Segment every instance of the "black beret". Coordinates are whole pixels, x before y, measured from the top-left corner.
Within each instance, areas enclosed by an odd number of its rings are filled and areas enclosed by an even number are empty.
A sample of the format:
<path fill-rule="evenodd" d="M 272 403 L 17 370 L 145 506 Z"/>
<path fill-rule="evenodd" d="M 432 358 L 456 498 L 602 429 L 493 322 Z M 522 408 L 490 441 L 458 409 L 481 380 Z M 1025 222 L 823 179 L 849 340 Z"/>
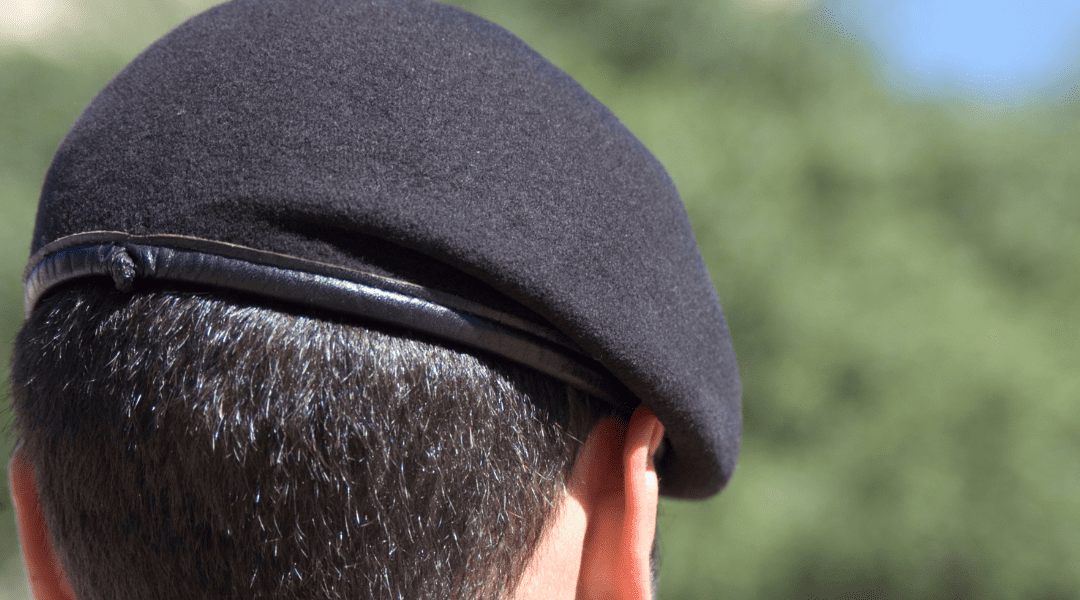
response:
<path fill-rule="evenodd" d="M 123 290 L 142 278 L 213 285 L 399 325 L 526 364 L 626 408 L 644 401 L 666 426 L 666 451 L 659 464 L 662 494 L 701 499 L 723 488 L 735 468 L 740 438 L 740 383 L 729 333 L 678 193 L 663 167 L 614 115 L 565 74 L 512 34 L 459 8 L 422 0 L 239 0 L 218 6 L 186 22 L 147 49 L 107 85 L 79 118 L 57 151 L 43 187 L 26 275 L 27 310 L 57 283 L 78 277 L 110 275 Z"/>

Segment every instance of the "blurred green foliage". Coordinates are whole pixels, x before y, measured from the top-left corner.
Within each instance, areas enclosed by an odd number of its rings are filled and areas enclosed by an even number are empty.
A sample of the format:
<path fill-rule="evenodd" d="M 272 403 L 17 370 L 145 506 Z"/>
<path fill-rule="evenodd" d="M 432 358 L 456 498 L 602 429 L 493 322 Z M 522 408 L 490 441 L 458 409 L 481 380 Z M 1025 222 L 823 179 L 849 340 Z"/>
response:
<path fill-rule="evenodd" d="M 865 48 L 829 20 L 827 10 L 768 11 L 712 0 L 531 0 L 513 3 L 467 0 L 459 4 L 512 30 L 578 79 L 625 122 L 666 165 L 681 190 L 732 330 L 744 383 L 744 447 L 738 471 L 727 491 L 703 504 L 666 501 L 661 506 L 661 599 L 1080 599 L 1080 368 L 1080 204 L 1077 199 L 1080 109 L 1066 101 L 1002 110 L 964 99 L 907 101 L 884 89 Z M 121 18 L 113 0 L 114 23 L 91 38 L 34 51 L 0 45 L 0 336 L 10 341 L 22 318 L 20 277 L 27 251 L 37 192 L 52 153 L 79 110 L 130 56 L 129 46 L 150 42 L 193 5 L 143 10 L 143 27 Z M 6 500 L 0 525 L 0 559 L 17 551 Z M 22 581 L 8 581 L 5 589 L 23 590 Z"/>

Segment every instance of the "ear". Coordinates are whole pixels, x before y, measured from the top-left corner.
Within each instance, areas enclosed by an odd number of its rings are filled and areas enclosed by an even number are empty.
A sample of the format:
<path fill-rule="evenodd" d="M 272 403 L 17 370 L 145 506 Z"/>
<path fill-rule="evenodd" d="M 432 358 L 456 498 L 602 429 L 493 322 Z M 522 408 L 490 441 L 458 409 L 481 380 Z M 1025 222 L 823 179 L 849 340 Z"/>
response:
<path fill-rule="evenodd" d="M 33 465 L 28 461 L 20 443 L 13 453 L 9 466 L 9 482 L 15 510 L 19 537 L 31 594 L 35 600 L 77 600 L 51 541 L 40 505 Z"/>
<path fill-rule="evenodd" d="M 612 418 L 601 421 L 591 433 L 575 466 L 575 474 L 581 475 L 571 482 L 571 493 L 580 500 L 585 509 L 588 523 L 584 543 L 577 597 L 581 600 L 613 599 L 618 600 L 648 600 L 652 595 L 650 557 L 655 535 L 659 483 L 652 457 L 663 439 L 664 427 L 648 408 L 641 406 L 636 410 L 628 425 Z"/>

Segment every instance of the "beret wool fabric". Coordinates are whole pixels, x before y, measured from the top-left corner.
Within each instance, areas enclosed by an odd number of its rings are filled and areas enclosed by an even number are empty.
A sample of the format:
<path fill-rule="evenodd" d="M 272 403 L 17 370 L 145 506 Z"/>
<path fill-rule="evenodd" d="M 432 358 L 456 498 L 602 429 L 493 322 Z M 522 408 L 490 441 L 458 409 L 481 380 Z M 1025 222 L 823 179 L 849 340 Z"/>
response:
<path fill-rule="evenodd" d="M 735 468 L 740 436 L 740 387 L 734 353 L 717 295 L 706 271 L 679 195 L 663 167 L 615 116 L 572 79 L 504 29 L 458 8 L 421 0 L 238 0 L 214 8 L 179 26 L 140 55 L 102 90 L 63 140 L 45 180 L 33 237 L 34 254 L 70 235 L 104 231 L 139 236 L 181 236 L 208 240 L 393 278 L 511 312 L 555 328 L 609 372 L 666 425 L 668 448 L 659 467 L 662 494 L 701 499 L 722 489 Z"/>

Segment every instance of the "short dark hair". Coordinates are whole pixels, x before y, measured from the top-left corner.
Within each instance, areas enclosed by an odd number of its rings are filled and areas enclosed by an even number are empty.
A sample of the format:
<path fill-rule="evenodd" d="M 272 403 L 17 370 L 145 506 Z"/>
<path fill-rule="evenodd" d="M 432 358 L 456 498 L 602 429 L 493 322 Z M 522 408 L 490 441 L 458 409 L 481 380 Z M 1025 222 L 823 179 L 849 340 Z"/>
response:
<path fill-rule="evenodd" d="M 105 283 L 84 280 L 51 293 L 31 314 L 17 338 L 12 373 L 17 431 L 35 470 L 43 513 L 79 599 L 228 597 L 233 598 L 498 598 L 513 590 L 555 510 L 582 440 L 610 408 L 544 375 L 510 362 L 436 344 L 419 336 L 234 294 L 163 286 L 125 295 Z"/>

